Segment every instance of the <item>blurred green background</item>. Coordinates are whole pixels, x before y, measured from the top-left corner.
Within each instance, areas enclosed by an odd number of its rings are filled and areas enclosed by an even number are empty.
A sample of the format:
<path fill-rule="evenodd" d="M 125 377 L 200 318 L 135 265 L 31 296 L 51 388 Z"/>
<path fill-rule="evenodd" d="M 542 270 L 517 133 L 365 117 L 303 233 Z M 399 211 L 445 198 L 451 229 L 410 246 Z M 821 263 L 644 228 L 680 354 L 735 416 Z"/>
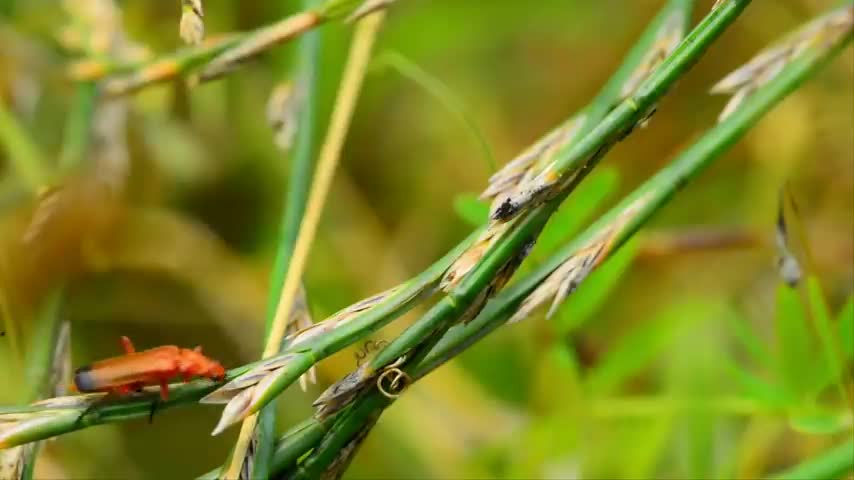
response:
<path fill-rule="evenodd" d="M 851 435 L 851 410 L 827 388 L 799 389 L 792 367 L 808 377 L 820 373 L 822 351 L 811 330 L 812 305 L 779 288 L 773 235 L 781 186 L 788 181 L 835 325 L 843 331 L 854 306 L 841 314 L 854 286 L 854 55 L 851 48 L 763 120 L 751 133 L 660 213 L 638 238 L 547 322 L 540 312 L 526 322 L 502 329 L 413 388 L 384 415 L 350 469 L 349 478 L 753 478 L 788 467 Z M 119 353 L 118 336 L 129 335 L 139 347 L 198 344 L 229 368 L 260 356 L 266 289 L 288 175 L 288 157 L 275 147 L 264 113 L 269 91 L 292 71 L 295 44 L 286 45 L 221 80 L 189 90 L 168 83 L 134 95 L 126 124 L 130 172 L 123 208 L 107 249 L 76 267 L 64 311 L 72 321 L 74 366 Z M 461 195 L 481 192 L 493 168 L 464 124 L 413 81 L 378 63 L 368 75 L 304 280 L 315 320 L 417 274 L 473 228 L 455 209 Z M 475 121 L 501 165 L 586 103 L 610 75 L 663 0 L 403 0 L 392 10 L 379 39 L 377 57 L 396 51 L 442 81 Z M 660 168 L 713 123 L 727 99 L 706 95 L 711 85 L 786 32 L 836 3 L 829 0 L 757 0 L 662 103 L 654 120 L 610 153 L 590 181 L 588 210 L 602 211 Z M 189 478 L 221 464 L 235 440 L 237 428 L 211 438 L 220 409 L 197 406 L 162 413 L 152 425 L 139 421 L 92 428 L 48 442 L 39 458 L 39 478 Z M 67 59 L 52 46 L 65 18 L 57 2 L 26 0 L 0 26 L 0 95 L 46 154 L 56 157 L 74 91 L 62 75 Z M 126 0 L 119 3 L 128 36 L 159 53 L 178 48 L 179 2 Z M 294 12 L 299 1 L 204 2 L 208 34 L 255 28 Z M 291 388 L 278 402 L 282 429 L 311 414 L 310 403 L 325 387 L 356 367 L 353 349 L 321 363 L 318 384 L 306 393 Z M 322 27 L 324 53 L 320 87 L 327 119 L 352 27 L 335 24 Z M 661 243 L 698 232 L 722 232 L 744 240 L 731 247 L 688 252 L 664 248 Z M 32 205 L 20 194 L 0 152 L 0 214 L 7 224 Z M 7 345 L 0 340 L 0 402 L 17 403 L 22 382 Z M 808 338 L 787 337 L 786 325 L 806 323 Z M 381 333 L 391 337 L 423 310 L 417 310 Z M 711 8 L 712 0 L 699 1 L 695 19 Z M 559 218 L 570 223 L 578 210 L 564 208 Z M 50 261 L 41 273 L 49 279 L 55 267 Z M 751 339 L 766 353 L 751 354 Z"/>

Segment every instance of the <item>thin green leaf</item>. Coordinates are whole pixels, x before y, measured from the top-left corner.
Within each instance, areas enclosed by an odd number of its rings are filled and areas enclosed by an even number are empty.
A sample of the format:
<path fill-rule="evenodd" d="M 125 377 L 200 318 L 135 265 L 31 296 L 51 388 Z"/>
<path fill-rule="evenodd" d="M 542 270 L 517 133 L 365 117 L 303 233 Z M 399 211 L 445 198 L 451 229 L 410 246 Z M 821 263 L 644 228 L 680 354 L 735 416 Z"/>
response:
<path fill-rule="evenodd" d="M 852 295 L 840 312 L 837 319 L 840 342 L 848 362 L 854 361 L 854 295 Z"/>
<path fill-rule="evenodd" d="M 778 348 L 777 363 L 778 373 L 792 393 L 802 396 L 808 392 L 810 378 L 817 373 L 810 368 L 813 363 L 811 334 L 808 328 L 806 310 L 799 296 L 798 291 L 785 285 L 781 285 L 778 290 L 777 301 L 777 342 Z"/>
<path fill-rule="evenodd" d="M 725 316 L 726 321 L 730 331 L 738 342 L 742 345 L 753 360 L 769 371 L 775 371 L 775 360 L 763 341 L 753 330 L 752 326 L 748 324 L 746 319 L 734 310 L 730 314 Z"/>
<path fill-rule="evenodd" d="M 809 277 L 807 281 L 807 292 L 814 321 L 822 344 L 823 358 L 835 381 L 842 398 L 847 398 L 845 372 L 846 368 L 842 361 L 841 351 L 834 338 L 831 323 L 830 313 L 824 298 L 820 283 L 815 277 Z"/>
<path fill-rule="evenodd" d="M 792 468 L 771 477 L 775 480 L 831 480 L 843 478 L 854 469 L 854 438 L 850 438 L 843 443 L 797 465 Z"/>
<path fill-rule="evenodd" d="M 397 52 L 386 51 L 374 60 L 375 67 L 383 66 L 392 68 L 422 88 L 438 101 L 464 125 L 476 142 L 483 158 L 490 172 L 495 172 L 497 162 L 486 138 L 471 112 L 465 106 L 463 101 L 446 85 L 438 78 L 432 75 L 414 62 Z"/>
<path fill-rule="evenodd" d="M 831 435 L 850 430 L 854 424 L 851 411 L 837 412 L 816 411 L 798 415 L 791 417 L 789 422 L 792 429 L 798 432 L 811 435 Z"/>
<path fill-rule="evenodd" d="M 610 350 L 601 361 L 590 373 L 587 379 L 587 386 L 592 395 L 604 395 L 612 392 L 629 378 L 647 367 L 677 338 L 680 331 L 686 326 L 686 322 L 699 318 L 698 312 L 707 311 L 710 306 L 699 304 L 681 304 L 660 314 L 654 321 L 636 328 L 615 341 Z"/>
<path fill-rule="evenodd" d="M 727 362 L 723 365 L 730 375 L 740 387 L 741 392 L 749 398 L 757 401 L 764 405 L 770 409 L 778 409 L 787 408 L 793 405 L 796 401 L 791 392 L 785 388 L 768 382 L 752 374 L 738 365 L 732 362 Z"/>

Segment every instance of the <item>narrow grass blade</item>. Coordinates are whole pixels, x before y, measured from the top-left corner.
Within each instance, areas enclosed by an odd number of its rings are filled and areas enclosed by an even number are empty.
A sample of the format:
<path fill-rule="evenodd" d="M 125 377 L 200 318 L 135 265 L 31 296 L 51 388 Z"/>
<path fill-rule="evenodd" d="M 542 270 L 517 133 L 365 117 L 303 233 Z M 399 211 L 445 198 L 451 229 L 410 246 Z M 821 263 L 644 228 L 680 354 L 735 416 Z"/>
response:
<path fill-rule="evenodd" d="M 854 468 L 854 439 L 849 439 L 828 450 L 789 469 L 771 476 L 772 480 L 801 480 L 805 479 L 818 480 L 829 480 L 841 478 L 850 473 Z"/>
<path fill-rule="evenodd" d="M 846 382 L 850 379 L 846 374 L 846 366 L 843 360 L 844 354 L 834 335 L 831 323 L 830 312 L 825 300 L 824 294 L 816 277 L 809 277 L 807 281 L 807 293 L 813 320 L 821 342 L 823 355 L 838 389 L 841 398 L 850 403 Z"/>

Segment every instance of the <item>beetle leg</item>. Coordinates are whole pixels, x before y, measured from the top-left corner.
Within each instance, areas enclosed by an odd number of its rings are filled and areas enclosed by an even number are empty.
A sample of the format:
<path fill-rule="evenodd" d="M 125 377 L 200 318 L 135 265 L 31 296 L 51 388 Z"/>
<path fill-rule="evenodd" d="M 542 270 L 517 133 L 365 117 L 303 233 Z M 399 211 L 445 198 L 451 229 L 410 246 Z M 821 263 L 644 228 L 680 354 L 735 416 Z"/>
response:
<path fill-rule="evenodd" d="M 161 377 L 160 382 L 160 389 L 161 387 L 160 394 L 161 398 L 164 402 L 168 400 L 169 392 L 169 385 L 167 379 Z"/>
<path fill-rule="evenodd" d="M 152 401 L 149 414 L 148 421 L 149 424 L 152 424 L 155 413 L 160 402 L 159 398 L 155 397 Z"/>
<path fill-rule="evenodd" d="M 121 344 L 126 354 L 130 354 L 135 353 L 135 348 L 131 340 L 126 336 L 122 336 L 121 339 Z"/>

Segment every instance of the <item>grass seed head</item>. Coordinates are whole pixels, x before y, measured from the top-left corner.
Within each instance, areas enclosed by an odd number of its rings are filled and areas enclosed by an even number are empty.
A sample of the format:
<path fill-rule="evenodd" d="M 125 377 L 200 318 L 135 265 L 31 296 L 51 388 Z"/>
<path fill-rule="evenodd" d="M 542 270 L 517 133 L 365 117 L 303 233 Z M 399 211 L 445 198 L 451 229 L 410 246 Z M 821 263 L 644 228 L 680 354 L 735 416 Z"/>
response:
<path fill-rule="evenodd" d="M 204 36 L 204 17 L 203 8 L 201 0 L 181 0 L 182 8 L 182 13 L 180 21 L 179 32 L 181 38 L 188 44 L 195 45 L 201 43 Z"/>
<path fill-rule="evenodd" d="M 847 5 L 839 8 L 816 20 L 787 36 L 779 43 L 761 52 L 748 62 L 725 77 L 711 88 L 711 93 L 732 95 L 719 117 L 721 123 L 736 111 L 751 94 L 774 79 L 794 60 L 807 50 L 813 48 L 827 48 L 844 35 L 850 34 L 854 23 L 854 6 Z"/>

